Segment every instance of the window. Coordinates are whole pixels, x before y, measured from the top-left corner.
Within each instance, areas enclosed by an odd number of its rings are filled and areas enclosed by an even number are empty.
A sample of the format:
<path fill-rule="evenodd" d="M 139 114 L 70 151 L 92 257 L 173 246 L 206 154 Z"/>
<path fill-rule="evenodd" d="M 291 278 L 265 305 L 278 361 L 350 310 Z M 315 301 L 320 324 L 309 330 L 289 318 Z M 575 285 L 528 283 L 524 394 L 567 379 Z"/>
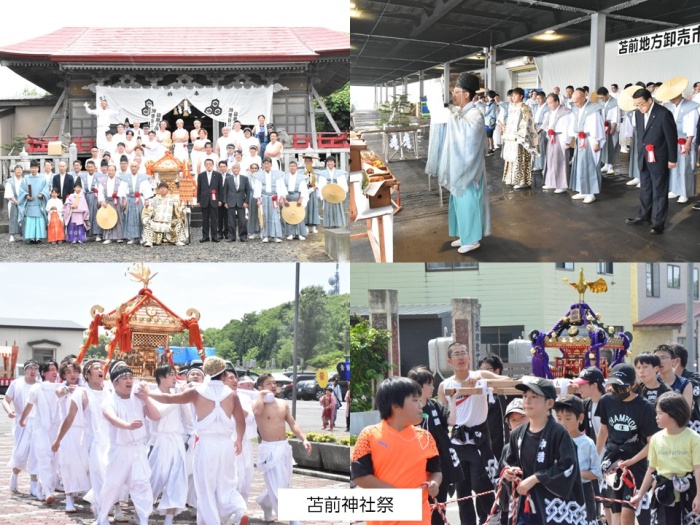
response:
<path fill-rule="evenodd" d="M 679 289 L 681 285 L 680 272 L 680 266 L 672 265 L 669 264 L 667 268 L 667 288 L 674 288 Z"/>
<path fill-rule="evenodd" d="M 694 300 L 698 300 L 700 297 L 699 270 L 698 268 L 694 268 L 693 271 L 693 290 Z"/>
<path fill-rule="evenodd" d="M 70 100 L 70 132 L 72 137 L 78 137 L 91 138 L 96 136 L 96 117 L 87 113 L 83 105 L 85 101 L 81 100 Z M 88 102 L 94 105 L 94 99 Z"/>
<path fill-rule="evenodd" d="M 35 348 L 32 352 L 32 358 L 36 360 L 37 362 L 42 363 L 46 361 L 53 360 L 54 358 L 54 350 L 43 348 Z"/>
<path fill-rule="evenodd" d="M 478 270 L 478 263 L 472 262 L 462 262 L 458 263 L 426 263 L 426 272 L 441 271 L 446 271 L 469 270 Z"/>
<path fill-rule="evenodd" d="M 284 128 L 290 136 L 295 132 L 307 132 L 311 130 L 308 124 L 308 111 L 307 106 L 308 98 L 305 96 L 275 94 L 273 98 L 272 118 L 271 121 L 277 129 Z"/>
<path fill-rule="evenodd" d="M 564 262 L 562 263 L 555 263 L 555 268 L 558 270 L 574 271 L 574 263 L 572 262 Z"/>
<path fill-rule="evenodd" d="M 646 297 L 660 297 L 660 288 L 659 263 L 646 263 Z"/>
<path fill-rule="evenodd" d="M 613 263 L 597 263 L 597 273 L 599 274 L 608 275 L 612 275 L 613 273 Z"/>

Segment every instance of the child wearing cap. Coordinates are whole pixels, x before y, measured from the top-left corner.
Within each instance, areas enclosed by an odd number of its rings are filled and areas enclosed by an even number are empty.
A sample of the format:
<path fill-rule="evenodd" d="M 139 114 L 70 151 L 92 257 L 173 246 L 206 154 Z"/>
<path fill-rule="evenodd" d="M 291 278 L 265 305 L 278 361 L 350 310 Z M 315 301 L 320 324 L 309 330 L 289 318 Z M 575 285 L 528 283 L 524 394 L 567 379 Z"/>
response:
<path fill-rule="evenodd" d="M 506 463 L 511 466 L 504 470 L 505 479 L 510 482 L 520 479 L 517 490 L 521 497 L 517 511 L 517 525 L 551 525 L 565 523 L 586 523 L 586 505 L 579 470 L 575 445 L 565 428 L 558 424 L 550 415 L 557 393 L 552 381 L 536 377 L 515 386 L 523 392 L 523 410 L 530 420 L 511 433 Z"/>
<path fill-rule="evenodd" d="M 600 418 L 595 415 L 598 403 L 605 393 L 604 384 L 605 380 L 601 371 L 594 366 L 582 370 L 578 378 L 573 380 L 572 384 L 581 396 L 584 404 L 584 418 L 583 430 L 595 443 L 596 437 L 600 429 L 601 423 Z"/>
<path fill-rule="evenodd" d="M 530 421 L 523 409 L 523 402 L 522 398 L 515 398 L 507 405 L 504 417 L 510 433 L 522 425 Z M 509 525 L 509 520 L 508 512 L 509 506 L 511 489 L 510 488 L 510 483 L 507 483 L 507 490 L 501 490 L 499 501 L 499 506 L 501 514 L 500 525 Z M 505 461 L 510 449 L 510 445 L 507 441 L 504 446 L 500 457 L 499 468 L 500 473 L 507 465 Z"/>
<path fill-rule="evenodd" d="M 658 380 L 658 376 L 660 364 L 660 360 L 657 355 L 649 353 L 643 353 L 635 357 L 634 362 L 635 369 L 638 381 L 635 390 L 635 392 L 645 398 L 654 406 L 661 395 L 672 390 L 666 385 Z"/>
<path fill-rule="evenodd" d="M 584 417 L 584 405 L 579 397 L 572 395 L 564 395 L 557 398 L 554 404 L 554 408 L 557 422 L 565 428 L 576 445 L 579 466 L 586 504 L 586 510 L 588 523 L 595 523 L 598 515 L 594 489 L 592 482 L 598 480 L 602 475 L 601 462 L 593 440 L 581 432 L 580 427 Z"/>
<path fill-rule="evenodd" d="M 647 467 L 648 442 L 658 430 L 654 416 L 654 409 L 648 401 L 631 390 L 636 380 L 635 370 L 630 364 L 620 363 L 613 368 L 607 380 L 613 391 L 604 395 L 598 405 L 596 415 L 600 416 L 602 425 L 595 444 L 602 459 L 603 472 L 614 477 L 613 485 L 609 486 L 605 477 L 602 486 L 603 497 L 628 501 L 640 485 Z M 631 506 L 618 503 L 604 502 L 607 522 L 625 525 L 635 525 L 635 512 Z M 621 478 L 622 472 L 617 467 L 629 469 L 634 477 L 635 484 L 627 483 L 629 477 Z M 640 524 L 650 523 L 648 509 L 644 509 L 638 516 Z"/>
<path fill-rule="evenodd" d="M 430 521 L 430 509 L 427 496 L 437 497 L 442 478 L 439 455 L 435 441 L 427 430 L 415 427 L 423 421 L 423 408 L 421 402 L 421 387 L 413 380 L 401 377 L 390 377 L 379 384 L 375 400 L 382 421 L 378 424 L 366 427 L 359 435 L 352 456 L 351 477 L 358 486 L 364 488 L 426 488 L 422 492 L 422 516 L 419 520 L 407 522 L 366 522 L 370 525 L 379 525 L 391 523 L 404 523 L 416 525 L 425 524 Z"/>
<path fill-rule="evenodd" d="M 651 486 L 653 478 L 656 482 L 652 505 L 660 515 L 659 523 L 689 525 L 696 522 L 696 517 L 692 514 L 700 514 L 700 493 L 698 489 L 700 474 L 700 435 L 687 427 L 690 416 L 690 409 L 681 395 L 674 392 L 668 392 L 660 396 L 656 405 L 657 421 L 662 430 L 654 435 L 649 442 L 649 466 L 639 491 L 630 501 L 632 505 L 637 506 Z"/>

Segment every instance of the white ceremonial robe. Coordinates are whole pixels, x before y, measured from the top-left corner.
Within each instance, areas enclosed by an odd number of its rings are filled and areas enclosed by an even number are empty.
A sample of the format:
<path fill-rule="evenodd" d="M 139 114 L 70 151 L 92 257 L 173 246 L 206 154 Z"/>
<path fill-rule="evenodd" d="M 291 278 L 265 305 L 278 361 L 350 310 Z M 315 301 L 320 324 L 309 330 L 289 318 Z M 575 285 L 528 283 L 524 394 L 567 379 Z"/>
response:
<path fill-rule="evenodd" d="M 23 470 L 28 470 L 30 474 L 37 474 L 37 466 L 35 457 L 31 452 L 33 440 L 34 418 L 34 411 L 30 412 L 29 416 L 25 419 L 25 427 L 19 426 L 19 421 L 26 405 L 29 396 L 29 392 L 33 385 L 27 384 L 23 376 L 12 381 L 5 395 L 12 398 L 16 416 L 12 421 L 12 431 L 14 439 L 14 445 L 8 467 Z"/>
<path fill-rule="evenodd" d="M 188 485 L 185 461 L 184 435 L 184 428 L 182 420 L 182 411 L 190 409 L 186 405 L 167 405 L 154 402 L 158 408 L 161 415 L 160 420 L 150 422 L 151 436 L 150 441 L 151 449 L 148 459 L 151 470 L 151 485 L 154 497 L 162 496 L 157 509 L 163 514 L 169 509 L 176 509 L 176 514 L 184 510 L 186 502 Z"/>
<path fill-rule="evenodd" d="M 232 390 L 219 381 L 210 381 L 197 387 L 197 392 L 204 397 L 215 402 L 214 410 L 202 419 L 195 422 L 195 429 L 198 439 L 195 449 L 193 474 L 197 500 L 197 525 L 214 525 L 226 523 L 229 518 L 244 512 L 247 506 L 236 489 L 235 468 L 232 468 L 232 460 L 235 456 L 234 442 L 230 439 L 235 430 L 235 423 L 232 417 L 228 417 L 219 403 L 231 395 Z"/>
<path fill-rule="evenodd" d="M 100 496 L 98 521 L 99 525 L 108 525 L 108 514 L 112 506 L 120 500 L 124 488 L 128 491 L 140 521 L 146 524 L 153 509 L 153 494 L 150 483 L 151 471 L 147 455 L 147 431 L 145 425 L 135 430 L 124 430 L 109 424 L 110 445 L 106 470 L 106 475 Z M 118 418 L 128 422 L 138 419 L 145 422 L 144 402 L 134 395 L 124 400 L 115 393 L 107 396 L 103 404 L 103 410 L 109 407 Z"/>
<path fill-rule="evenodd" d="M 550 112 L 543 128 L 545 131 L 545 139 L 548 143 L 546 152 L 547 158 L 544 171 L 544 186 L 549 188 L 564 189 L 568 188 L 568 182 L 567 178 L 568 164 L 566 152 L 566 146 L 571 142 L 571 137 L 569 131 L 573 117 L 572 113 L 567 107 L 559 105 L 556 110 Z M 549 130 L 553 130 L 554 136 L 549 133 Z M 554 138 L 554 144 L 552 144 L 552 138 Z"/>
<path fill-rule="evenodd" d="M 102 390 L 94 390 L 87 386 L 84 390 L 84 395 L 87 400 L 87 407 L 83 409 L 83 400 L 78 396 L 73 396 L 71 402 L 76 404 L 79 412 L 83 410 L 86 422 L 86 441 L 89 460 L 89 475 L 91 488 L 83 499 L 91 503 L 95 517 L 99 516 L 100 506 L 100 497 L 105 478 L 109 448 L 109 424 L 102 413 L 102 405 L 104 401 L 111 393 L 106 383 Z"/>
<path fill-rule="evenodd" d="M 246 421 L 246 429 L 243 442 L 241 455 L 236 456 L 237 484 L 237 489 L 240 494 L 247 505 L 250 494 L 253 477 L 254 460 L 251 440 L 257 437 L 257 427 L 252 407 L 253 400 L 248 395 L 240 395 L 241 390 L 238 390 L 240 402 L 243 410 L 247 412 Z M 235 433 L 232 438 L 235 440 Z"/>
<path fill-rule="evenodd" d="M 681 197 L 693 197 L 696 192 L 696 178 L 695 173 L 697 148 L 691 144 L 687 155 L 682 153 L 683 148 L 680 142 L 692 139 L 696 133 L 698 121 L 698 103 L 682 99 L 677 106 L 670 102 L 663 105 L 673 113 L 677 128 L 678 137 L 677 154 L 678 161 L 675 168 L 670 169 L 669 192 Z"/>
<path fill-rule="evenodd" d="M 271 510 L 278 514 L 278 497 L 279 489 L 284 488 L 289 488 L 292 476 L 292 464 L 293 466 L 291 445 L 285 440 L 281 441 L 273 442 L 262 441 L 259 446 L 258 451 L 258 467 L 263 474 L 265 482 L 265 490 L 256 498 L 256 502 L 262 507 L 268 509 L 266 515 Z"/>
<path fill-rule="evenodd" d="M 581 109 L 574 105 L 573 116 L 570 125 L 569 134 L 577 139 L 572 166 L 570 188 L 585 195 L 594 195 L 600 193 L 601 179 L 601 173 L 598 168 L 601 154 L 601 150 L 594 152 L 591 146 L 596 142 L 602 147 L 605 140 L 605 135 L 603 121 L 599 106 L 595 104 L 586 103 Z M 585 133 L 585 139 L 578 138 L 580 133 Z"/>
<path fill-rule="evenodd" d="M 41 382 L 34 385 L 30 389 L 27 402 L 32 403 L 35 416 L 32 449 L 36 462 L 38 479 L 42 486 L 44 498 L 52 495 L 55 489 L 57 478 L 57 464 L 56 457 L 51 447 L 57 436 L 60 425 L 58 406 L 58 398 L 55 391 L 63 385 L 56 383 Z"/>
<path fill-rule="evenodd" d="M 81 405 L 79 407 L 72 424 L 62 440 L 57 454 L 58 458 L 58 466 L 65 494 L 85 493 L 90 489 L 89 466 L 89 458 L 86 452 L 86 430 L 87 422 Z M 60 420 L 64 422 L 75 396 L 76 402 L 82 404 L 84 393 L 82 388 L 77 388 L 72 394 L 68 394 L 59 399 Z"/>

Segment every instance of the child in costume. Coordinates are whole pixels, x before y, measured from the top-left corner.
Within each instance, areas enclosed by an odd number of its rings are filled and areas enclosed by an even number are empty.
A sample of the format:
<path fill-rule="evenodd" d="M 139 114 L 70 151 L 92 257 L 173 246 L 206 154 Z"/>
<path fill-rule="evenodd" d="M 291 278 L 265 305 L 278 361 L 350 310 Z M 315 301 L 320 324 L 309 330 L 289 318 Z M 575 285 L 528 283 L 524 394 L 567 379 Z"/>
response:
<path fill-rule="evenodd" d="M 65 203 L 63 213 L 63 218 L 66 225 L 67 235 L 67 241 L 73 243 L 83 243 L 86 239 L 86 231 L 90 229 L 90 215 L 88 205 L 86 198 L 82 193 L 82 183 L 80 178 L 77 178 L 74 186 L 74 193 L 68 196 Z"/>
<path fill-rule="evenodd" d="M 63 203 L 59 195 L 58 189 L 52 187 L 51 192 L 51 196 L 46 205 L 46 210 L 48 214 L 48 243 L 55 244 L 65 241 L 63 218 L 62 209 L 63 211 Z"/>

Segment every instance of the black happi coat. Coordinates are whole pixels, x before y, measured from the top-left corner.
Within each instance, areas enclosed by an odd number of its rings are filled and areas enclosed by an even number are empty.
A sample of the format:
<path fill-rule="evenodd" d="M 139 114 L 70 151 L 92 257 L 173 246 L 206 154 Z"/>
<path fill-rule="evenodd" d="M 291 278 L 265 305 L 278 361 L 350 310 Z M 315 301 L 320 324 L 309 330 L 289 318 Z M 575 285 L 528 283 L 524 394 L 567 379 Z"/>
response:
<path fill-rule="evenodd" d="M 534 473 L 540 481 L 529 492 L 540 522 L 549 525 L 559 525 L 563 523 L 570 525 L 587 525 L 587 519 L 585 499 L 578 463 L 578 458 L 575 445 L 565 428 L 557 423 L 550 417 L 541 434 L 538 452 L 535 457 L 521 458 L 522 441 L 530 427 L 529 422 L 518 427 L 510 436 L 508 455 L 505 460 L 508 465 L 520 467 L 523 471 L 523 479 Z M 525 498 L 522 496 L 519 512 L 523 511 Z"/>

